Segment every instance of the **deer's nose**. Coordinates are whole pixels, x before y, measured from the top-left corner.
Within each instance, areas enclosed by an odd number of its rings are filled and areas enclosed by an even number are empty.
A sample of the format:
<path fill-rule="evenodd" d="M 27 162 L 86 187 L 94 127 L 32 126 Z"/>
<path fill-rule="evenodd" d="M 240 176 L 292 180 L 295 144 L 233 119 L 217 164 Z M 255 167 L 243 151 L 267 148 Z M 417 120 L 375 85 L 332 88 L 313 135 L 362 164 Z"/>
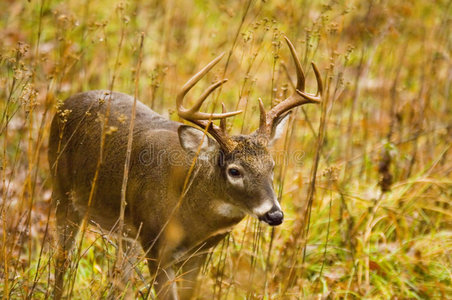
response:
<path fill-rule="evenodd" d="M 284 216 L 282 210 L 275 206 L 271 209 L 271 210 L 261 217 L 260 220 L 263 221 L 272 226 L 276 226 L 281 224 L 283 222 Z"/>

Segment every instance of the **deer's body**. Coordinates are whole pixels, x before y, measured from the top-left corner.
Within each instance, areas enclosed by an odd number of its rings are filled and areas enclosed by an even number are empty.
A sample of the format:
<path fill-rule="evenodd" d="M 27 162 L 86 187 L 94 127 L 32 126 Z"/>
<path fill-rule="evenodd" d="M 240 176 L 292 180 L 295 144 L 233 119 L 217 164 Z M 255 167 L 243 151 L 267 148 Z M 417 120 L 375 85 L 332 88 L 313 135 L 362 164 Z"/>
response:
<path fill-rule="evenodd" d="M 319 102 L 322 86 L 318 70 L 313 66 L 319 85 L 319 93 L 315 96 L 304 92 L 304 76 L 292 45 L 288 41 L 297 69 L 298 80 L 296 93 L 266 113 L 260 101 L 261 121 L 259 130 L 252 134 L 229 137 L 226 133 L 224 119 L 240 112 L 209 114 L 199 112 L 200 105 L 212 91 L 225 81 L 220 81 L 210 86 L 191 109 L 182 107 L 182 99 L 195 83 L 218 62 L 221 56 L 213 61 L 186 83 L 176 100 L 179 116 L 201 127 L 204 131 L 181 123 L 168 120 L 137 101 L 129 170 L 125 198 L 126 202 L 123 233 L 132 239 L 137 238 L 145 252 L 151 274 L 156 276 L 156 293 L 159 298 L 178 299 L 174 276 L 176 271 L 184 275 L 180 284 L 184 289 L 178 294 L 183 298 L 190 298 L 198 271 L 205 258 L 205 250 L 217 244 L 231 228 L 249 213 L 272 226 L 282 224 L 283 215 L 272 186 L 274 162 L 267 149 L 267 144 L 274 136 L 278 125 L 290 109 L 298 105 Z M 121 93 L 104 91 L 92 91 L 75 95 L 67 99 L 52 122 L 49 144 L 49 159 L 53 182 L 53 201 L 56 211 L 59 246 L 56 268 L 55 289 L 55 299 L 62 298 L 64 266 L 83 217 L 107 231 L 117 228 L 121 204 L 121 189 L 123 182 L 128 139 L 134 98 Z M 208 119 L 223 119 L 220 127 L 211 124 Z"/>
<path fill-rule="evenodd" d="M 131 237 L 136 236 L 140 228 L 142 233 L 139 238 L 144 245 L 151 244 L 180 198 L 193 158 L 179 145 L 178 128 L 183 124 L 168 120 L 137 101 L 137 106 L 126 199 L 125 223 Z M 92 91 L 75 95 L 66 100 L 61 110 L 71 110 L 64 125 L 57 116 L 54 120 L 51 131 L 49 156 L 51 165 L 55 165 L 55 184 L 63 191 L 70 194 L 69 200 L 75 211 L 82 217 L 86 211 L 90 193 L 99 158 L 103 124 L 101 120 L 106 113 L 109 91 Z M 110 115 L 107 127 L 114 127 L 106 136 L 103 155 L 95 188 L 95 192 L 89 211 L 91 220 L 108 230 L 117 224 L 120 208 L 121 189 L 122 183 L 133 98 L 125 94 L 113 92 L 111 96 L 111 104 Z M 174 213 L 174 217 L 180 224 L 180 229 L 190 228 L 191 232 L 182 238 L 179 246 L 191 248 L 216 232 L 223 232 L 243 218 L 245 214 L 238 210 L 229 216 L 222 213 L 221 208 L 227 206 L 221 186 L 216 185 L 216 177 L 220 176 L 211 161 L 198 160 L 192 173 L 193 179 L 181 205 Z M 63 148 L 57 161 L 59 143 Z M 64 127 L 64 133 L 60 142 L 60 128 Z M 206 202 L 206 197 L 212 201 Z"/>
<path fill-rule="evenodd" d="M 243 212 L 227 204 L 223 199 L 222 187 L 215 184 L 218 173 L 210 160 L 197 160 L 192 172 L 193 178 L 179 207 L 177 208 L 193 158 L 181 147 L 178 136 L 178 129 L 182 124 L 168 120 L 137 101 L 136 117 L 127 188 L 124 232 L 131 238 L 137 237 L 145 251 L 152 247 L 147 255 L 150 259 L 152 273 L 155 274 L 159 265 L 163 266 L 181 255 L 189 255 L 194 251 L 201 253 L 203 249 L 222 239 L 225 233 L 245 216 Z M 108 231 L 117 228 L 121 201 L 121 191 L 133 98 L 125 94 L 113 92 L 109 101 L 110 93 L 106 91 L 93 91 L 75 95 L 66 100 L 61 110 L 69 112 L 64 123 L 57 115 L 52 122 L 49 152 L 49 162 L 52 167 L 54 190 L 53 200 L 56 205 L 58 225 L 69 228 L 58 228 L 66 233 L 60 238 L 66 249 L 70 249 L 78 229 L 75 225 L 79 225 L 85 214 L 89 211 L 89 220 Z M 107 127 L 115 128 L 106 135 L 102 160 L 89 210 L 88 203 L 99 159 L 103 124 L 105 114 L 110 100 L 110 115 Z M 158 235 L 165 237 L 164 226 L 171 214 L 174 221 L 165 227 L 179 231 L 166 245 L 164 237 L 154 242 Z M 164 257 L 164 261 L 154 262 L 158 257 Z"/>

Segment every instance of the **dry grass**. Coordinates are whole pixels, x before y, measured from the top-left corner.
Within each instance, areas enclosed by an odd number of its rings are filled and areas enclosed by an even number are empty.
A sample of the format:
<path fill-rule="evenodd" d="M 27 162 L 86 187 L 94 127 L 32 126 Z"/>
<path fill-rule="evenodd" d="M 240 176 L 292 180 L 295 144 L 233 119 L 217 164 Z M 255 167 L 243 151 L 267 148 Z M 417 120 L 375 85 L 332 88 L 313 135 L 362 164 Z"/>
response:
<path fill-rule="evenodd" d="M 229 81 L 211 103 L 221 98 L 231 110 L 238 106 L 246 111 L 231 124 L 231 133 L 249 132 L 257 126 L 257 98 L 261 97 L 268 107 L 292 88 L 286 72 L 294 74 L 288 52 L 281 37 L 286 34 L 294 42 L 308 75 L 308 87 L 315 85 L 309 61 L 315 61 L 325 76 L 326 98 L 322 106 L 306 106 L 294 113 L 286 137 L 275 149 L 290 156 L 286 163 L 280 158 L 275 182 L 286 216 L 285 223 L 274 230 L 247 217 L 215 250 L 204 269 L 197 295 L 201 299 L 290 299 L 326 297 L 341 298 L 452 298 L 452 292 L 452 150 L 452 1 L 329 1 L 146 1 L 6 1 L 0 2 L 0 95 L 1 169 L 0 294 L 4 299 L 51 298 L 55 250 L 54 221 L 50 206 L 51 186 L 46 154 L 50 119 L 66 97 L 80 91 L 109 88 L 131 94 L 138 92 L 139 99 L 160 113 L 174 119 L 175 96 L 179 87 L 198 69 L 221 52 L 226 51 L 228 59 L 202 83 L 207 84 L 216 77 L 228 77 Z M 108 294 L 117 245 L 115 238 L 95 227 L 87 227 L 80 257 L 74 259 L 67 276 L 69 284 L 66 290 L 75 299 L 103 298 Z M 142 262 L 130 284 L 136 297 L 145 297 L 149 276 Z M 139 81 L 135 81 L 143 31 L 144 41 Z"/>

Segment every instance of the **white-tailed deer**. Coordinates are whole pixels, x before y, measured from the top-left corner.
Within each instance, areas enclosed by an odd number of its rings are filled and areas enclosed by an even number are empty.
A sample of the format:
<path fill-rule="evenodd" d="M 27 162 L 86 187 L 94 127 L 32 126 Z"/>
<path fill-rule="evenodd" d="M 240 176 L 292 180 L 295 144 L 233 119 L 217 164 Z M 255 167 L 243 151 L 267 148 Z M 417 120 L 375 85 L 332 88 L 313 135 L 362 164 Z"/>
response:
<path fill-rule="evenodd" d="M 205 259 L 207 250 L 218 243 L 247 213 L 272 226 L 282 224 L 283 213 L 275 195 L 272 185 L 274 162 L 266 147 L 275 137 L 279 126 L 292 108 L 308 103 L 320 103 L 323 90 L 321 76 L 316 66 L 312 64 L 319 89 L 315 95 L 305 92 L 305 77 L 294 47 L 286 37 L 296 68 L 297 82 L 295 93 L 266 112 L 260 99 L 260 126 L 254 133 L 247 135 L 227 136 L 225 118 L 238 114 L 240 111 L 222 113 L 204 113 L 199 111 L 204 99 L 227 80 L 214 83 L 203 93 L 192 108 L 184 108 L 182 99 L 196 83 L 221 59 L 222 54 L 211 62 L 185 84 L 176 99 L 177 111 L 180 117 L 196 125 L 196 128 L 166 119 L 141 103 L 137 102 L 129 171 L 125 197 L 124 233 L 131 238 L 137 237 L 146 255 L 151 275 L 155 275 L 154 287 L 158 298 L 187 299 L 191 297 L 198 272 Z M 134 101 L 133 97 L 121 93 L 105 91 L 90 91 L 72 96 L 65 101 L 60 114 L 55 115 L 51 127 L 49 146 L 49 159 L 53 182 L 53 202 L 56 208 L 57 227 L 59 246 L 55 275 L 55 299 L 62 298 L 64 266 L 82 220 L 86 216 L 88 220 L 107 230 L 111 230 L 117 225 L 121 206 L 121 188 L 123 180 L 130 120 Z M 178 283 L 182 288 L 177 291 L 174 279 L 177 272 L 182 275 Z M 213 125 L 212 120 L 221 120 L 220 126 Z M 113 129 L 105 135 L 105 128 Z"/>

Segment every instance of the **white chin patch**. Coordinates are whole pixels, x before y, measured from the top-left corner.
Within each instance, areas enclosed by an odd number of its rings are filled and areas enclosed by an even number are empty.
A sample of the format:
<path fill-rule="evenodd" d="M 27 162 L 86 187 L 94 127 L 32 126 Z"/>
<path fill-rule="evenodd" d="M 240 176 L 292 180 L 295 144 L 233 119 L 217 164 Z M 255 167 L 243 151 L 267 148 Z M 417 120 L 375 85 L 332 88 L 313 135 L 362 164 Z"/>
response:
<path fill-rule="evenodd" d="M 271 210 L 273 206 L 273 202 L 268 200 L 264 202 L 258 206 L 252 209 L 253 214 L 257 216 L 262 216 L 264 215 Z"/>

